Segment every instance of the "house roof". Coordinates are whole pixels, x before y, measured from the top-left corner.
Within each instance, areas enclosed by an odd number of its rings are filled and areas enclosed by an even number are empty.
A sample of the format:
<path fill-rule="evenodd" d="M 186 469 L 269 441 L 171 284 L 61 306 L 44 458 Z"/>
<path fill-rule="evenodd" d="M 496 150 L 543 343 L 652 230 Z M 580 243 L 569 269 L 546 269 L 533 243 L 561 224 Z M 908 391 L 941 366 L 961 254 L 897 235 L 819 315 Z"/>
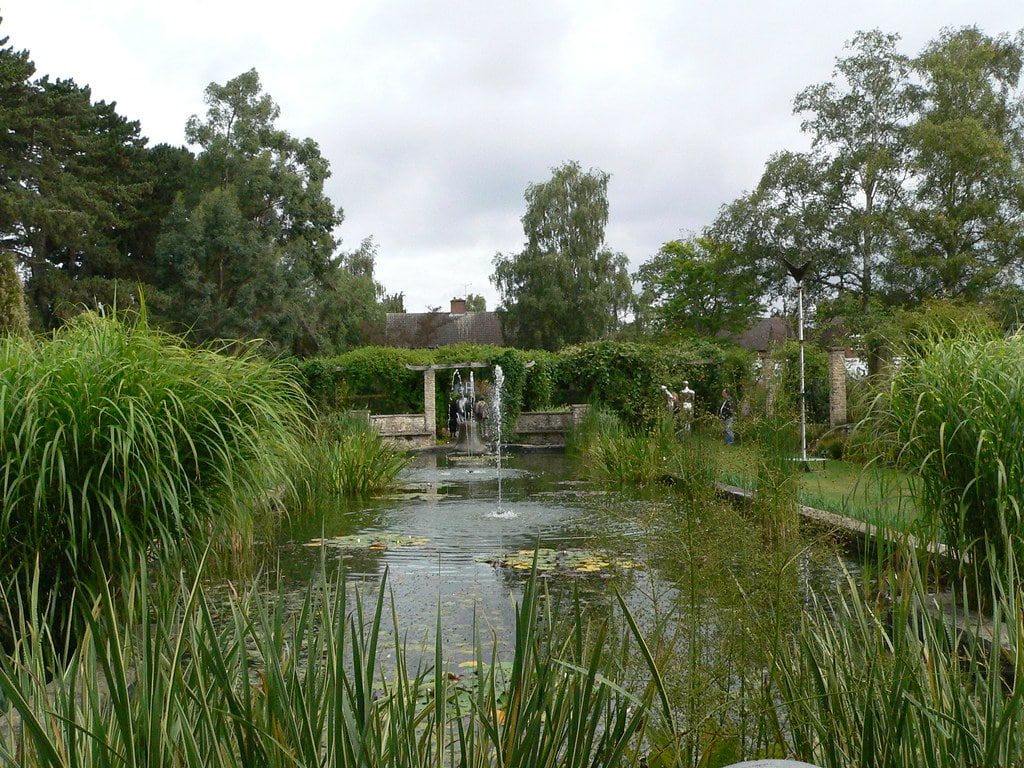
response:
<path fill-rule="evenodd" d="M 745 331 L 734 336 L 735 341 L 744 348 L 752 351 L 765 352 L 774 346 L 784 342 L 791 337 L 789 326 L 786 318 L 774 316 L 775 317 L 760 318 L 755 324 Z"/>
<path fill-rule="evenodd" d="M 408 313 L 386 313 L 385 342 L 387 346 L 414 348 L 429 348 L 464 343 L 470 343 L 503 346 L 504 340 L 498 313 L 485 311 L 457 313 L 446 312 Z"/>

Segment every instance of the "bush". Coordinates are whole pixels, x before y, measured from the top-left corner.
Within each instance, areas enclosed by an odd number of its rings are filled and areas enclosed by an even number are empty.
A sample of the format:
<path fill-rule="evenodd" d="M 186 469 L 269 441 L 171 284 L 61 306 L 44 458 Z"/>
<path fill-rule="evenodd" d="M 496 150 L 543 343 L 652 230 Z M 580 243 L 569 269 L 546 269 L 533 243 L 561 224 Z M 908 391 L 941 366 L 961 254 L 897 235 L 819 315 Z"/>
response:
<path fill-rule="evenodd" d="M 342 499 L 363 498 L 386 491 L 394 485 L 397 475 L 407 464 L 407 457 L 382 439 L 364 416 L 336 412 L 321 415 L 303 449 L 305 461 L 296 471 L 286 503 L 288 510 L 296 514 L 314 514 Z"/>

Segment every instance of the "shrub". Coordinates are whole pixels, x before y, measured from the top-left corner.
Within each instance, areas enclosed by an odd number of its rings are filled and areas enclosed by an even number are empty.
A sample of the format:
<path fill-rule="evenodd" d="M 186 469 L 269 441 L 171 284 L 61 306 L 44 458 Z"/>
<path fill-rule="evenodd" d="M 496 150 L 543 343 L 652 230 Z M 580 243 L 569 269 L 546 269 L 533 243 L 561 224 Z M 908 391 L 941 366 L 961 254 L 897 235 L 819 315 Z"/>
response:
<path fill-rule="evenodd" d="M 373 429 L 365 417 L 336 412 L 321 415 L 303 448 L 304 462 L 297 469 L 285 504 L 291 513 L 308 514 L 320 511 L 341 499 L 357 499 L 380 493 L 392 487 L 398 474 L 407 465 L 408 457 L 383 440 Z"/>

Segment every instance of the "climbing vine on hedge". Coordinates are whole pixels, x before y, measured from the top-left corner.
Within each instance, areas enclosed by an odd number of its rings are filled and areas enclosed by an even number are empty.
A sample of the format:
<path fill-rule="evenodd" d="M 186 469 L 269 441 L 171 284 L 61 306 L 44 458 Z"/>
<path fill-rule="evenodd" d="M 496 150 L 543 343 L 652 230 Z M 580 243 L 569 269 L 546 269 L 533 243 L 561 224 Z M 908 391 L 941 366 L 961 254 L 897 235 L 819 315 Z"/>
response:
<path fill-rule="evenodd" d="M 519 412 L 556 408 L 578 403 L 599 404 L 619 414 L 627 423 L 640 427 L 651 424 L 665 405 L 659 387 L 662 383 L 679 392 L 686 381 L 695 390 L 697 409 L 714 410 L 722 386 L 730 386 L 739 391 L 749 375 L 751 355 L 699 339 L 669 347 L 634 342 L 600 341 L 573 346 L 557 353 L 465 344 L 430 350 L 414 350 L 384 347 L 364 347 L 335 358 L 308 360 L 300 364 L 307 392 L 322 409 L 367 409 L 374 413 L 423 413 L 423 372 L 408 370 L 407 365 L 483 362 L 490 366 L 472 371 L 478 394 L 485 391 L 493 384 L 493 367 L 501 364 L 504 376 L 503 400 L 503 434 L 509 435 Z M 444 429 L 453 373 L 439 370 L 435 383 L 436 408 L 439 434 Z M 466 379 L 470 371 L 460 371 Z"/>

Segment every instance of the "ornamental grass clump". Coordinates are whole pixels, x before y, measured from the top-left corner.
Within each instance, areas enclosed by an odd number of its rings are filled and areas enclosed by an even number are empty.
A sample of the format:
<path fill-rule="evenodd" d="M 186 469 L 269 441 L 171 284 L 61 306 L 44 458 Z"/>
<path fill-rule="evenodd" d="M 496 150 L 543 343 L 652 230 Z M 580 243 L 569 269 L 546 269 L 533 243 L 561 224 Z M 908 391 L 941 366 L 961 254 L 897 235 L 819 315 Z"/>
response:
<path fill-rule="evenodd" d="M 272 498 L 286 482 L 285 468 L 298 460 L 297 434 L 308 419 L 306 400 L 287 369 L 259 357 L 253 347 L 236 347 L 229 356 L 209 349 L 192 349 L 138 321 L 86 313 L 46 339 L 0 338 L 0 578 L 4 584 L 38 571 L 42 597 L 63 604 L 76 586 L 104 573 L 118 572 L 120 563 L 180 552 L 192 545 L 230 540 L 269 510 Z"/>
<path fill-rule="evenodd" d="M 887 396 L 876 404 L 875 414 L 892 443 L 897 460 L 919 476 L 919 504 L 927 535 L 938 535 L 961 556 L 988 553 L 1001 558 L 1009 547 L 1015 548 L 1019 560 L 1024 529 L 1020 506 L 1024 498 L 1024 366 L 1024 336 L 993 338 L 977 334 L 967 334 L 952 338 L 939 338 L 918 357 L 910 358 L 896 368 Z"/>
<path fill-rule="evenodd" d="M 678 445 L 671 416 L 659 418 L 649 430 L 625 426 L 616 415 L 592 408 L 587 419 L 571 438 L 570 450 L 579 459 L 587 476 L 591 479 L 602 484 L 640 488 L 649 488 L 665 481 L 670 473 L 672 459 Z"/>
<path fill-rule="evenodd" d="M 295 471 L 286 503 L 291 514 L 314 514 L 341 500 L 364 498 L 387 491 L 395 486 L 399 474 L 409 463 L 408 454 L 399 451 L 394 444 L 383 439 L 373 428 L 365 416 L 334 412 L 320 416 L 303 446 L 304 461 Z"/>

